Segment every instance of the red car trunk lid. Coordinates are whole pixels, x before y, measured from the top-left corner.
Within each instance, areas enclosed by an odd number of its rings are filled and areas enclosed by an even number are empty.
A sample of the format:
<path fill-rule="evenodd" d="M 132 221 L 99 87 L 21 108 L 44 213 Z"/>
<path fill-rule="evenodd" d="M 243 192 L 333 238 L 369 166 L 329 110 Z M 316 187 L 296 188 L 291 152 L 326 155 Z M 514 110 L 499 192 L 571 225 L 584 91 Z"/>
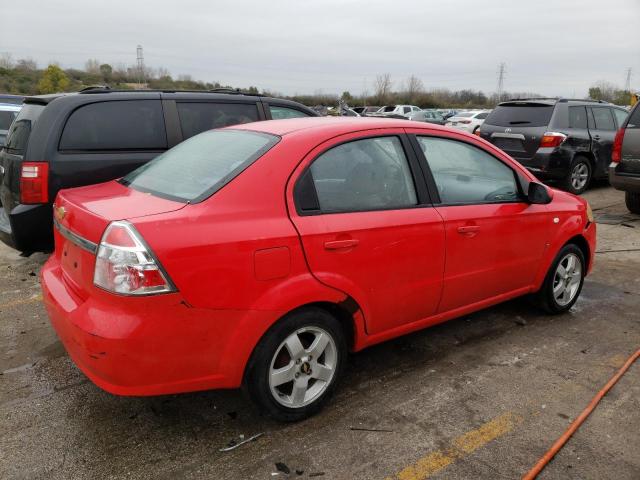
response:
<path fill-rule="evenodd" d="M 56 244 L 55 253 L 62 267 L 63 275 L 69 286 L 78 296 L 83 297 L 93 283 L 93 276 L 95 264 L 95 254 L 103 233 L 109 223 L 116 220 L 129 219 L 174 211 L 182 208 L 187 204 L 164 199 L 134 190 L 113 181 L 102 184 L 59 191 L 54 206 L 55 238 Z"/>

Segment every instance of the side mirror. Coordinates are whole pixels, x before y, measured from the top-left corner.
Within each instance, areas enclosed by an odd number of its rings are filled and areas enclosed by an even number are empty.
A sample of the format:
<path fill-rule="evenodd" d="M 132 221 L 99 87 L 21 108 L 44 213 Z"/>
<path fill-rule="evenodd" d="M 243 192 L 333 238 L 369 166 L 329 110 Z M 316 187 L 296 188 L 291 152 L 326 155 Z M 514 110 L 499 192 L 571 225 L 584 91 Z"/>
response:
<path fill-rule="evenodd" d="M 527 196 L 529 203 L 534 204 L 547 204 L 551 202 L 552 196 L 547 187 L 540 183 L 534 182 L 530 182 L 529 185 Z"/>

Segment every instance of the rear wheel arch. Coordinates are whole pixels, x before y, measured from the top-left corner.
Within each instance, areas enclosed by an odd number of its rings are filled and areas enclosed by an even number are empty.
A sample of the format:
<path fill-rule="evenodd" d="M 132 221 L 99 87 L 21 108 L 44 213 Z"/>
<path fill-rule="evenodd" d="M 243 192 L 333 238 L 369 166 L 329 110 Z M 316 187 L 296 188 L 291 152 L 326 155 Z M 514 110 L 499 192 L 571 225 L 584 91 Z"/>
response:
<path fill-rule="evenodd" d="M 351 297 L 347 297 L 346 299 L 340 302 L 320 301 L 307 303 L 299 306 L 287 312 L 281 316 L 274 322 L 268 328 L 259 338 L 255 344 L 249 357 L 245 365 L 242 377 L 243 384 L 252 365 L 252 363 L 257 348 L 266 336 L 270 334 L 277 324 L 287 317 L 305 310 L 310 310 L 316 308 L 323 310 L 331 315 L 339 321 L 346 339 L 349 350 L 353 350 L 357 343 L 357 339 L 364 331 L 364 325 L 359 325 L 356 318 L 361 311 L 359 305 Z"/>

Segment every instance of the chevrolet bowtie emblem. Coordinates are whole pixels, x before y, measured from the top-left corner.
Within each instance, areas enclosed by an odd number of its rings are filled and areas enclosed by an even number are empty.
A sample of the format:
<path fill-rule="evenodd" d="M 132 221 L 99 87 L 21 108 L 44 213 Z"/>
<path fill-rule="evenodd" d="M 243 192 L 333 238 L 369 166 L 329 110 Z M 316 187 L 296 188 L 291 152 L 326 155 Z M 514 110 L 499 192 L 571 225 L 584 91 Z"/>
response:
<path fill-rule="evenodd" d="M 55 207 L 54 205 L 54 215 L 57 220 L 61 222 L 65 217 L 67 212 L 65 208 L 63 207 Z"/>

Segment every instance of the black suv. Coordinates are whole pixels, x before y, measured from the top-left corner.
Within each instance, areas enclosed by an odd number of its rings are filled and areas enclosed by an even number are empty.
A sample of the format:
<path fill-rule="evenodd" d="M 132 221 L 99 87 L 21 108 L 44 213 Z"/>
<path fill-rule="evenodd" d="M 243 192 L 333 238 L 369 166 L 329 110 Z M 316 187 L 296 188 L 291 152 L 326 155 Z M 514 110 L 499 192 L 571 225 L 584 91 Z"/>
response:
<path fill-rule="evenodd" d="M 59 189 L 98 183 L 121 177 L 182 141 L 205 130 L 254 121 L 319 115 L 311 109 L 292 101 L 242 93 L 234 90 L 222 92 L 184 91 L 118 91 L 105 88 L 90 88 L 77 93 L 36 96 L 25 98 L 23 107 L 9 131 L 4 149 L 0 150 L 0 240 L 22 252 L 49 251 L 53 244 L 52 221 L 52 203 Z"/>
<path fill-rule="evenodd" d="M 607 178 L 613 143 L 617 128 L 622 124 L 628 113 L 625 109 L 602 101 L 536 98 L 513 100 L 501 103 L 491 112 L 480 129 L 481 137 L 493 143 L 518 161 L 542 180 L 559 181 L 562 188 L 575 194 L 584 192 L 593 178 Z"/>
<path fill-rule="evenodd" d="M 612 161 L 609 168 L 609 176 L 611 185 L 620 190 L 625 191 L 625 199 L 627 207 L 632 213 L 640 214 L 640 101 L 635 106 L 624 123 L 616 135 L 613 148 Z"/>

